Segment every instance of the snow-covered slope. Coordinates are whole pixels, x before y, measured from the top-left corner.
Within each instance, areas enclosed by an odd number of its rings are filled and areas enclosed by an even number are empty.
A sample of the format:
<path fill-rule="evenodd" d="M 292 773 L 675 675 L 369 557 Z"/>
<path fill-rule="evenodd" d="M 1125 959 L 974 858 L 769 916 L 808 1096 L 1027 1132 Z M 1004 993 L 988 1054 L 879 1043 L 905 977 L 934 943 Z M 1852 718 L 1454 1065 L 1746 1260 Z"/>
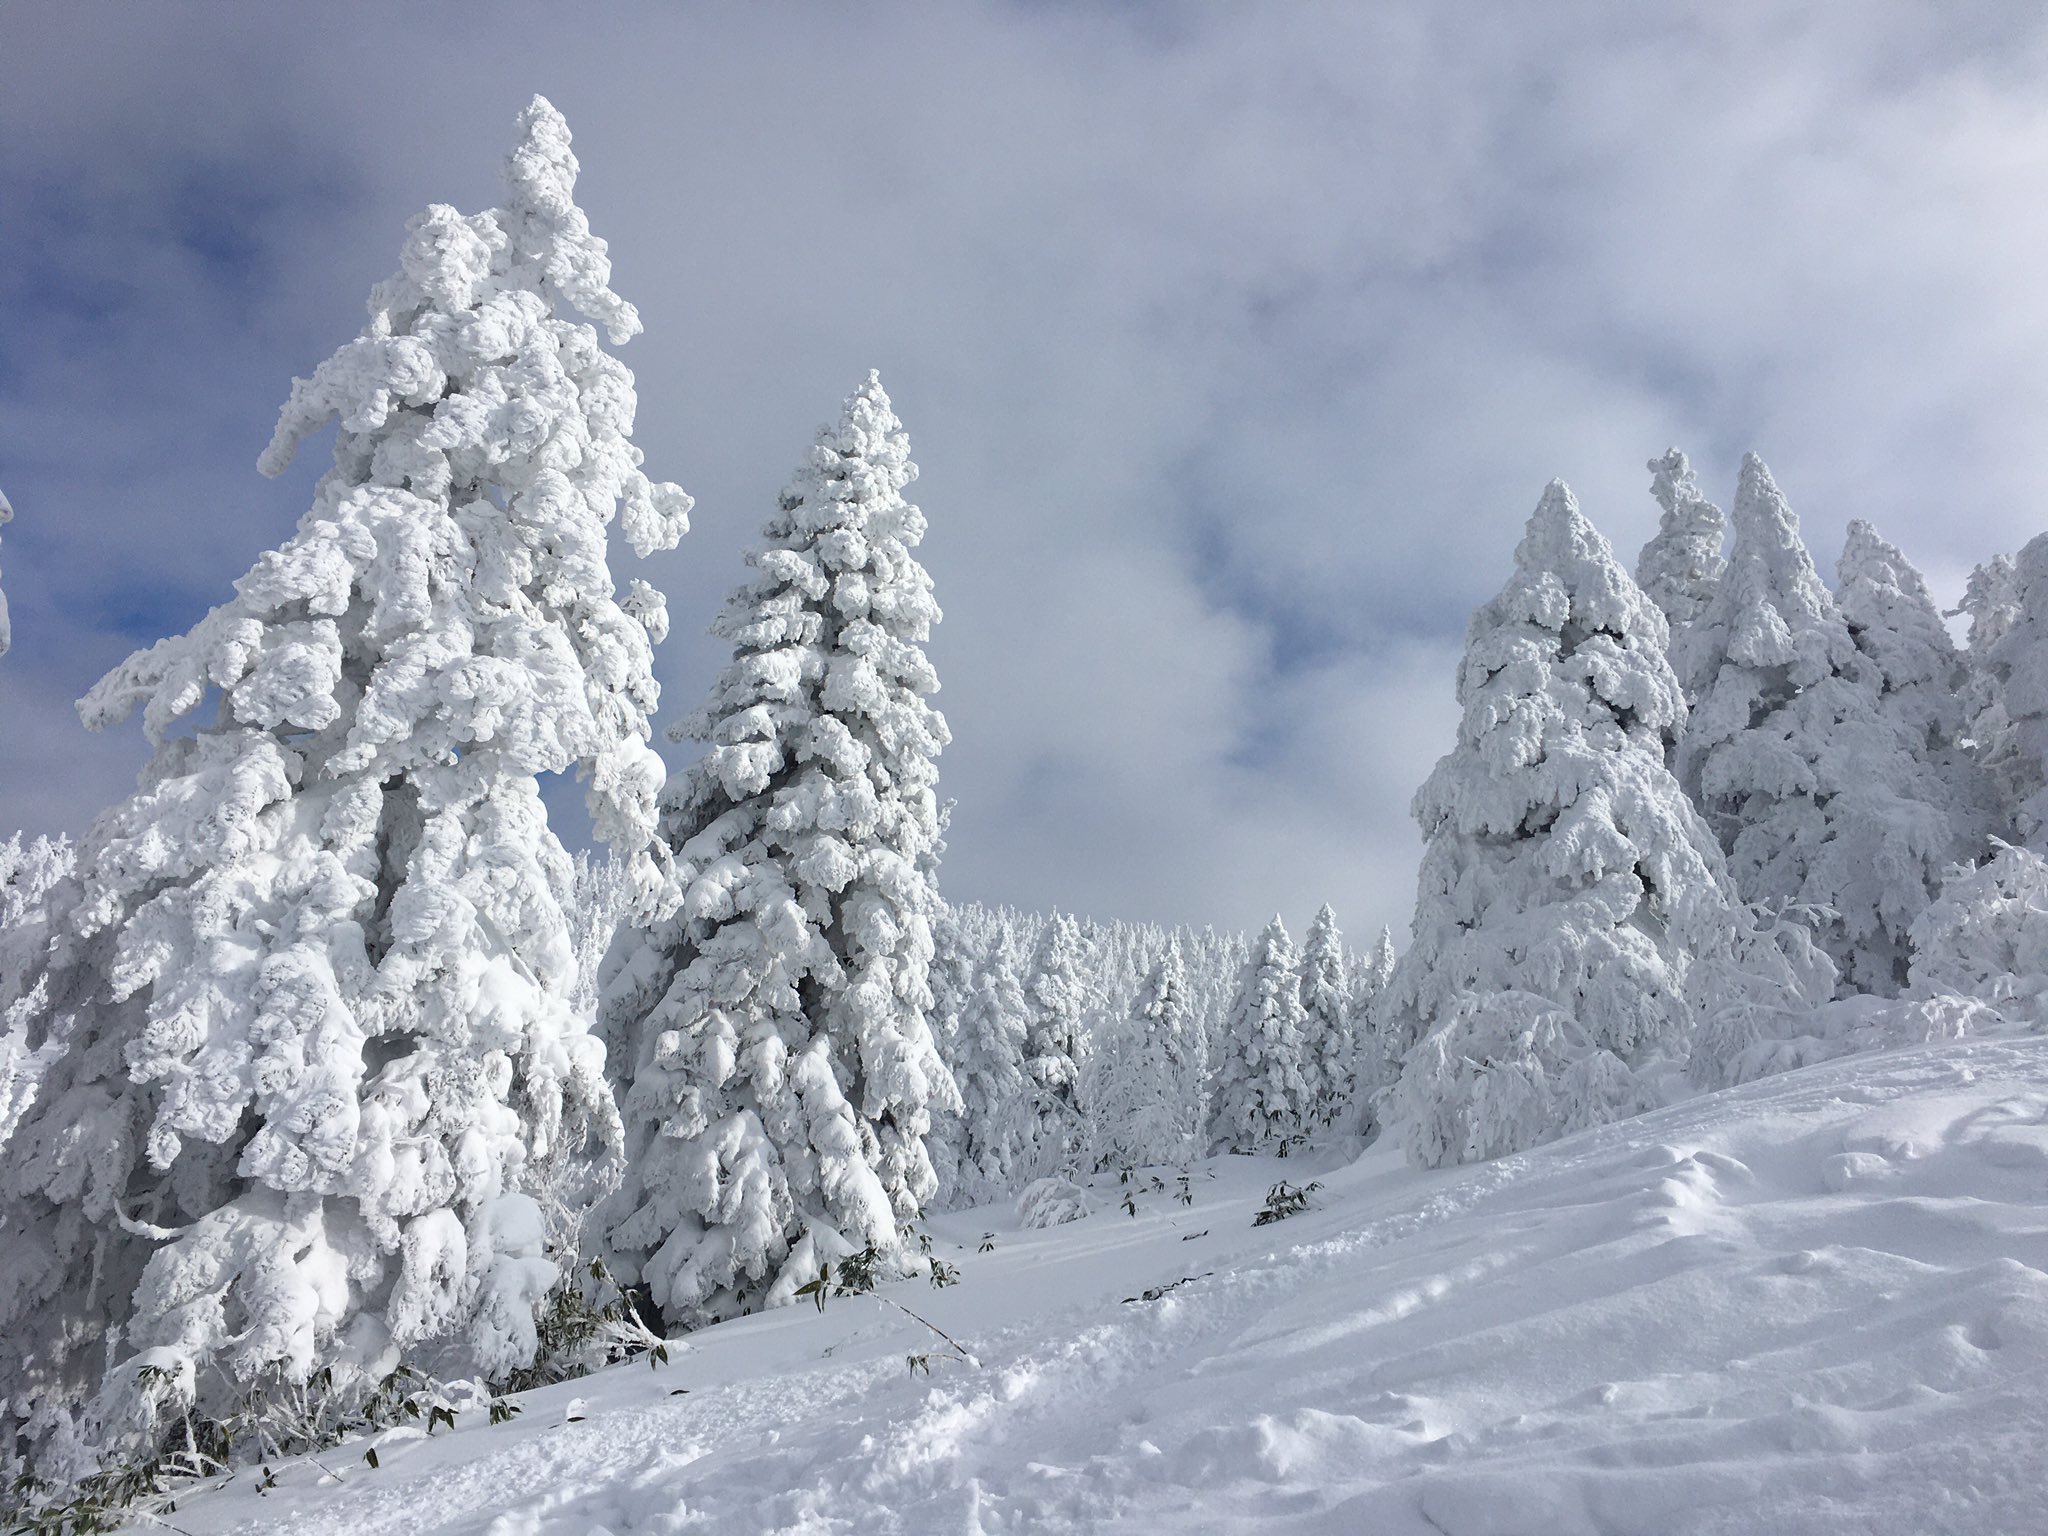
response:
<path fill-rule="evenodd" d="M 1763 1081 L 1479 1167 L 1418 1176 L 1381 1150 L 1334 1171 L 1292 1161 L 1230 1157 L 1196 1171 L 1191 1207 L 1147 1190 L 1127 1216 L 1112 1185 L 1093 1216 L 1050 1232 L 1021 1232 L 1006 1209 L 960 1212 L 932 1223 L 939 1253 L 961 1266 L 958 1287 L 890 1289 L 979 1357 L 911 1376 L 905 1356 L 938 1340 L 871 1297 L 782 1310 L 700 1331 L 664 1370 L 633 1366 L 529 1396 L 518 1421 L 383 1445 L 375 1471 L 356 1448 L 284 1468 L 267 1496 L 247 1476 L 178 1507 L 185 1531 L 536 1536 L 688 1532 L 1006 1533 L 1079 1531 L 1508 1533 L 2032 1532 L 2048 1523 L 2048 1041 L 1954 1043 L 1834 1063 Z M 1311 1211 L 1254 1229 L 1267 1183 L 1321 1178 Z M 1156 1300 L 1126 1300 L 1194 1276 Z"/>

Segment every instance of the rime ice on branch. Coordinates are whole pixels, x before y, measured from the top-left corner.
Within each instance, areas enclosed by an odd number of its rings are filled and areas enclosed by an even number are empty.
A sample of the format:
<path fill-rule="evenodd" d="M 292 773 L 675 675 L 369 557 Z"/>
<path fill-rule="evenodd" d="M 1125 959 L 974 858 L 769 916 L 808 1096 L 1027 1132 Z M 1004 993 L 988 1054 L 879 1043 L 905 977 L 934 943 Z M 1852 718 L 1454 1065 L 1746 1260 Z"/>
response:
<path fill-rule="evenodd" d="M 599 1047 L 573 1011 L 572 865 L 547 823 L 538 776 L 573 771 L 583 779 L 596 832 L 654 888 L 648 845 L 663 767 L 650 748 L 651 642 L 665 627 L 660 594 L 638 581 L 619 598 L 607 562 L 611 523 L 644 555 L 684 533 L 689 497 L 641 473 L 632 379 L 578 313 L 622 342 L 640 329 L 574 196 L 577 165 L 562 116 L 538 97 L 520 116 L 503 206 L 471 217 L 437 204 L 410 222 L 397 274 L 373 290 L 365 330 L 295 385 L 260 467 L 275 475 L 307 436 L 336 423 L 334 460 L 293 536 L 237 581 L 235 598 L 109 673 L 80 705 L 89 726 L 113 725 L 139 708 L 155 752 L 132 799 L 102 816 L 79 849 L 75 888 L 50 909 L 31 1043 L 58 1050 L 0 1175 L 1 1434 L 34 1384 L 33 1433 L 92 1390 L 113 1326 L 121 1339 L 94 1411 L 111 1437 L 276 1373 L 299 1382 L 326 1366 L 344 1392 L 431 1348 L 441 1363 L 493 1375 L 528 1361 L 535 1347 L 534 1307 L 557 1276 L 524 1184 L 532 1164 L 619 1138 Z"/>

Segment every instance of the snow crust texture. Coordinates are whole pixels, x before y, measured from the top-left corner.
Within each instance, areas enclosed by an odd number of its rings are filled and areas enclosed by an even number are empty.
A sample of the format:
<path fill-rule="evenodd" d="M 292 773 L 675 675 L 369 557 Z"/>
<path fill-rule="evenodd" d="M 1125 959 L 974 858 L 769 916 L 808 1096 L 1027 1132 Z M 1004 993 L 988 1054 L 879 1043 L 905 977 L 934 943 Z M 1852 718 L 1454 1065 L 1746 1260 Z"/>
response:
<path fill-rule="evenodd" d="M 650 1533 L 1382 1532 L 1397 1536 L 1709 1536 L 1713 1533 L 2015 1536 L 2040 1529 L 2040 1455 L 2048 1425 L 2048 1043 L 2025 1040 L 1919 1048 L 1786 1074 L 1471 1169 L 1420 1176 L 1384 1154 L 1328 1171 L 1312 1209 L 1276 1227 L 1249 1227 L 1261 1184 L 1289 1163 L 1223 1158 L 1190 1209 L 1104 1210 L 1046 1231 L 1024 1232 L 996 1208 L 940 1219 L 934 1230 L 959 1248 L 964 1283 L 942 1293 L 893 1291 L 970 1347 L 980 1364 L 925 1380 L 902 1364 L 932 1336 L 871 1300 L 743 1319 L 700 1333 L 666 1373 L 626 1368 L 574 1386 L 583 1422 L 564 1423 L 567 1388 L 530 1395 L 516 1424 L 385 1445 L 382 1469 L 322 1487 L 319 1469 L 291 1464 L 267 1499 L 241 1485 L 180 1505 L 179 1524 L 205 1536 L 275 1530 L 355 1536 L 646 1536 Z M 994 1228 L 994 1253 L 971 1251 Z"/>

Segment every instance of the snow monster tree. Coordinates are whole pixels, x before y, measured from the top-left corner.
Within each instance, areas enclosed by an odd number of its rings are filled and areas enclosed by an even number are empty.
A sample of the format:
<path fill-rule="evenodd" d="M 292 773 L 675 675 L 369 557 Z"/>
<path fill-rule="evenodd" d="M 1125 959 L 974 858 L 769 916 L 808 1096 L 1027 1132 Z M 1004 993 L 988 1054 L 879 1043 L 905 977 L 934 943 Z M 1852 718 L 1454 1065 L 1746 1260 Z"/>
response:
<path fill-rule="evenodd" d="M 0 1174 L 0 1440 L 19 1428 L 46 1443 L 82 1422 L 86 1441 L 133 1443 L 188 1406 L 208 1408 L 264 1379 L 326 1377 L 343 1393 L 374 1382 L 404 1358 L 493 1376 L 535 1352 L 535 1307 L 557 1278 L 525 1180 L 534 1163 L 619 1136 L 599 1046 L 572 1009 L 571 861 L 549 827 L 538 776 L 579 773 L 597 834 L 644 868 L 662 769 L 648 743 L 660 596 L 638 583 L 619 600 L 607 562 L 610 523 L 642 554 L 675 544 L 690 500 L 641 473 L 631 376 L 574 310 L 621 343 L 640 329 L 574 196 L 577 165 L 561 115 L 537 97 L 520 117 L 503 206 L 471 217 L 438 205 L 411 221 L 397 274 L 373 290 L 366 329 L 295 386 L 260 468 L 279 474 L 302 439 L 336 422 L 334 461 L 292 538 L 257 561 L 225 605 L 110 672 L 80 705 L 88 725 L 113 725 L 139 707 L 155 752 L 132 799 L 103 815 L 78 849 L 76 873 L 49 904 L 38 967 L 9 988 L 37 988 L 30 1046 L 51 1058 Z"/>
<path fill-rule="evenodd" d="M 629 1149 L 625 1181 L 599 1217 L 620 1274 L 645 1286 L 664 1317 L 683 1326 L 787 1302 L 825 1266 L 862 1249 L 902 1260 L 903 1230 L 936 1187 L 924 1139 L 934 1108 L 958 1108 L 955 1087 L 935 1048 L 928 1018 L 940 827 L 936 762 L 948 729 L 927 698 L 939 684 L 922 646 L 939 617 L 929 578 L 914 556 L 926 519 L 901 493 L 916 475 L 905 433 L 872 373 L 809 453 L 749 558 L 756 577 L 734 595 L 714 631 L 734 644 L 732 661 L 686 729 L 707 751 L 669 784 L 661 830 L 678 875 L 669 909 L 615 950 L 604 1019 L 625 1088 Z"/>

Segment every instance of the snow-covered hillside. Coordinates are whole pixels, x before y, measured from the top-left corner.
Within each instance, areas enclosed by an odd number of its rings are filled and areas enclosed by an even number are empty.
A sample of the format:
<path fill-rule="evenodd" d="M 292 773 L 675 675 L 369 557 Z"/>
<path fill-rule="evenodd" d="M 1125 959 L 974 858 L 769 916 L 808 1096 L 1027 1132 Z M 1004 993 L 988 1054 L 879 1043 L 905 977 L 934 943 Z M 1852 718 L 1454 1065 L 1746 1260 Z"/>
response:
<path fill-rule="evenodd" d="M 1086 1219 L 1047 1231 L 1021 1231 L 1009 1206 L 945 1214 L 929 1229 L 962 1280 L 941 1292 L 912 1281 L 884 1291 L 962 1342 L 977 1364 L 932 1359 L 929 1379 L 905 1368 L 936 1336 L 870 1296 L 742 1318 L 695 1333 L 665 1369 L 633 1365 L 528 1395 L 513 1423 L 490 1427 L 479 1410 L 425 1443 L 415 1429 L 386 1435 L 373 1471 L 357 1445 L 279 1467 L 267 1494 L 252 1473 L 182 1503 L 171 1518 L 187 1532 L 594 1536 L 598 1533 L 1228 1531 L 1423 1533 L 2014 1533 L 2048 1528 L 2048 1396 L 2048 1040 L 1952 1043 L 1845 1060 L 1764 1080 L 1476 1167 L 1419 1174 L 1383 1143 L 1349 1165 L 1233 1156 L 1196 1168 L 1190 1205 L 1147 1187 L 1129 1216 L 1112 1180 Z M 1254 1228 L 1268 1185 L 1321 1181 L 1310 1211 Z"/>

